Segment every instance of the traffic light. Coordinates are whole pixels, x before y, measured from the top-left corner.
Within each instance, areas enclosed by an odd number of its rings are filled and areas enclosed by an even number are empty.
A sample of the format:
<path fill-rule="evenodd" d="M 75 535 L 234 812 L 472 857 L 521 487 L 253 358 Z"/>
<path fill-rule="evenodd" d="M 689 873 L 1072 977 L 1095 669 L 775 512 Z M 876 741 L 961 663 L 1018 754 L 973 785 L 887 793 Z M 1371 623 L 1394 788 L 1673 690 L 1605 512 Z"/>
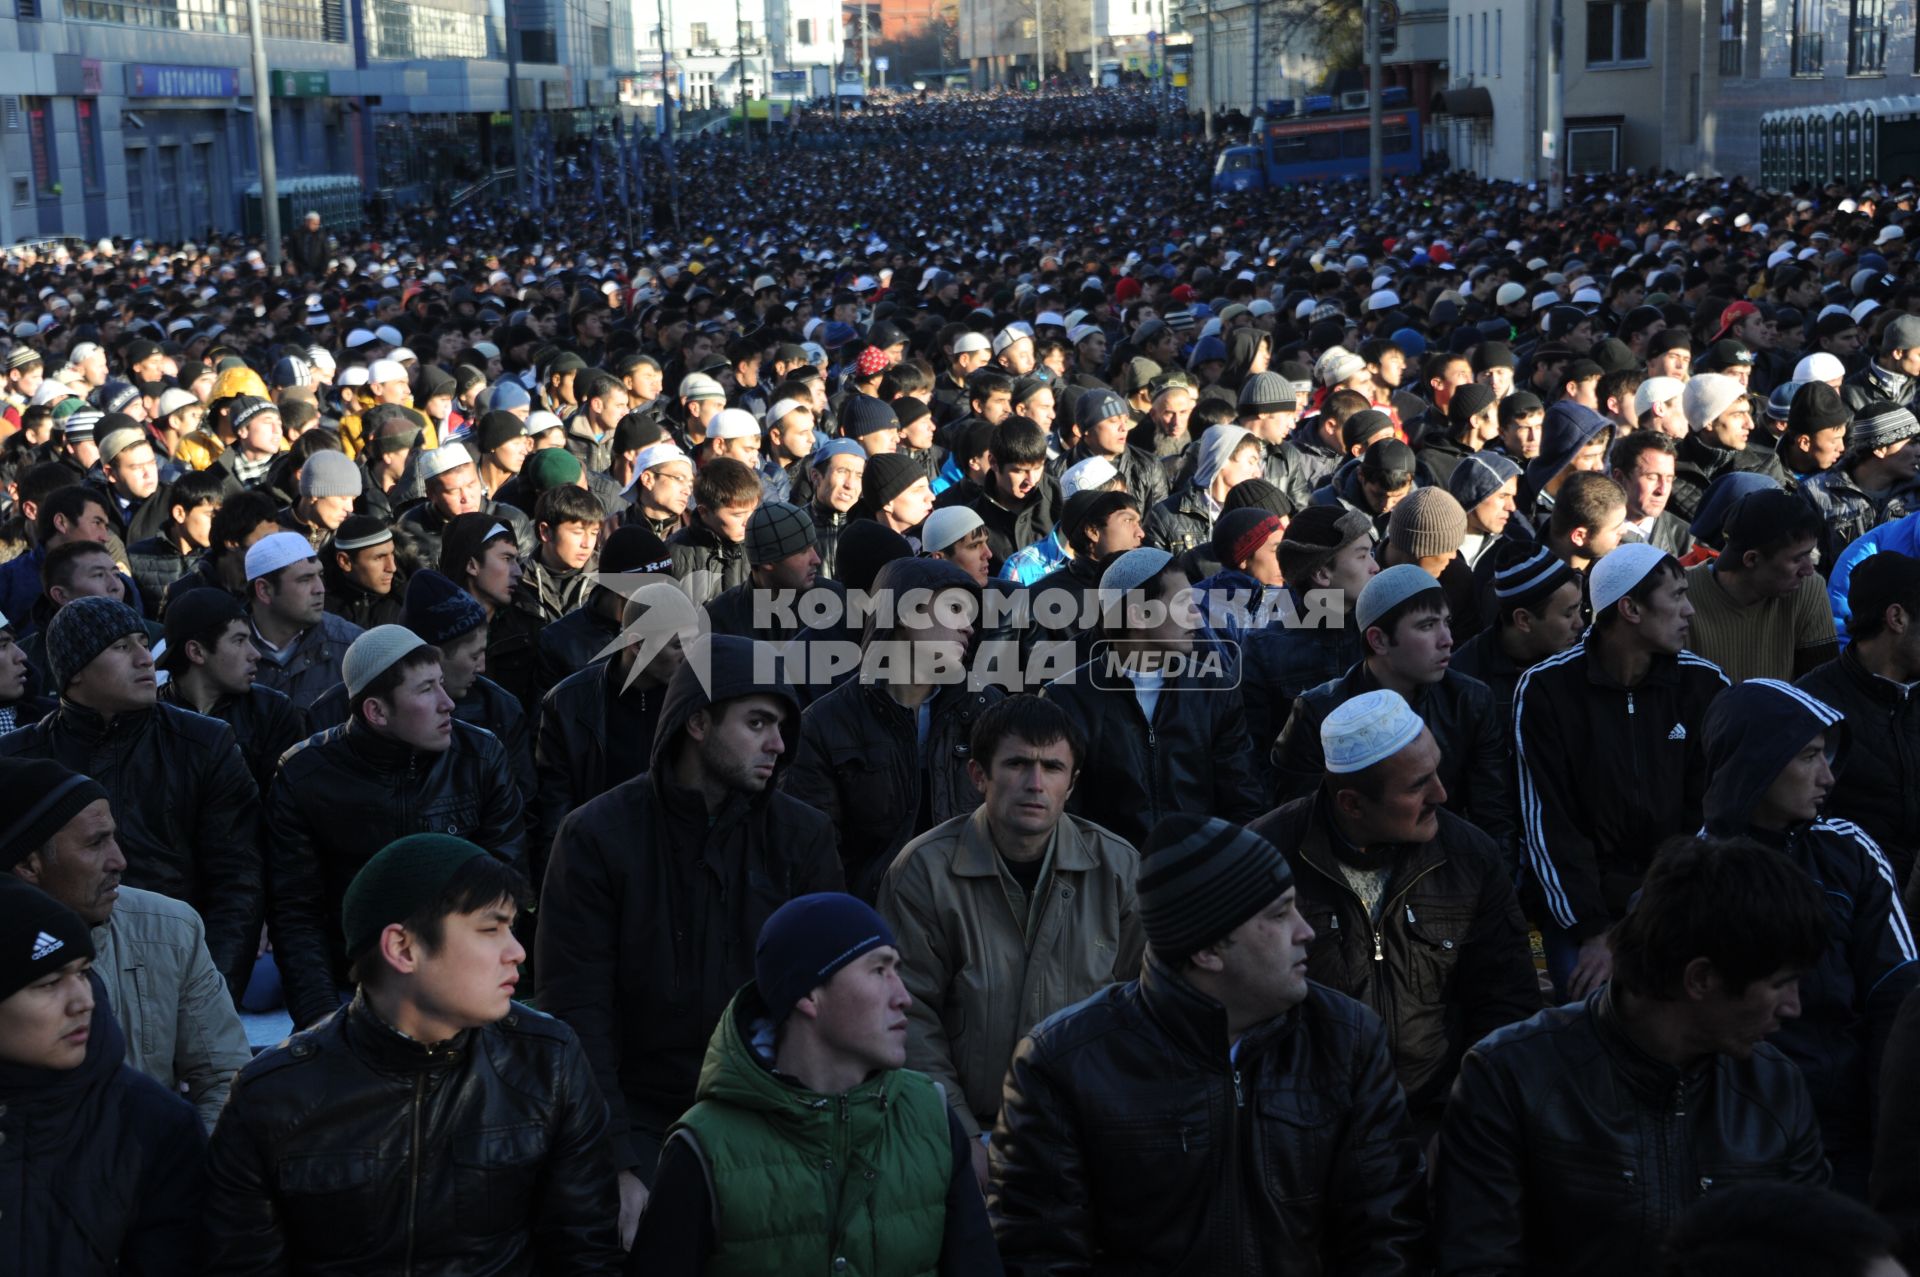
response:
<path fill-rule="evenodd" d="M 1379 47 L 1383 56 L 1394 53 L 1397 48 L 1397 26 L 1389 26 L 1381 29 L 1379 33 Z"/>

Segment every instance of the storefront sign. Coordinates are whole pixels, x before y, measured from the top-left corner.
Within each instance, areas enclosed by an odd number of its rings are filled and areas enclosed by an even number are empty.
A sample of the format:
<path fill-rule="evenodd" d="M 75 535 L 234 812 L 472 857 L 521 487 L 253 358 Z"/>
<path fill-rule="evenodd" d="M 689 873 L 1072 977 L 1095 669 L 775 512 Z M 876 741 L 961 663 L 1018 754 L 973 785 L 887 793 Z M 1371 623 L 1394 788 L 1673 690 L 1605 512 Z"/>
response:
<path fill-rule="evenodd" d="M 270 72 L 270 88 L 273 96 L 292 98 L 326 97 L 330 95 L 329 73 L 322 71 L 297 71 L 275 70 Z"/>
<path fill-rule="evenodd" d="M 133 98 L 236 98 L 239 94 L 238 69 L 231 67 L 201 67 L 141 64 L 128 64 L 126 68 L 126 94 Z"/>

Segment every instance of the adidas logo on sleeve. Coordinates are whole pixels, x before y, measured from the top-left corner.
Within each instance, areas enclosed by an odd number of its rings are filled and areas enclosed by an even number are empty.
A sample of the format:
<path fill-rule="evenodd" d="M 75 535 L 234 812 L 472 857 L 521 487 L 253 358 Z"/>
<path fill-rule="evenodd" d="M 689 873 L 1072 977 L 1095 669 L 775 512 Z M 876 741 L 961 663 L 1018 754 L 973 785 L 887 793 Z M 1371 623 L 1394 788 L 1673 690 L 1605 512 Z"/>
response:
<path fill-rule="evenodd" d="M 1683 741 L 1687 739 L 1687 731 L 1682 723 L 1676 722 L 1670 731 L 1666 739 L 1670 741 Z"/>

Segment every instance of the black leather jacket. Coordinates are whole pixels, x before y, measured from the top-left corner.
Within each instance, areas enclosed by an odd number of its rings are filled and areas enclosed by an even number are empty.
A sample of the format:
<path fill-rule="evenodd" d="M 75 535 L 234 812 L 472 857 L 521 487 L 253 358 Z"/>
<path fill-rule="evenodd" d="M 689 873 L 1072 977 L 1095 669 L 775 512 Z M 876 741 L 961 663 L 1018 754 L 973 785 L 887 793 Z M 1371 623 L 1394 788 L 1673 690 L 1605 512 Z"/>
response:
<path fill-rule="evenodd" d="M 109 723 L 90 710 L 62 700 L 59 709 L 39 722 L 0 737 L 0 757 L 52 758 L 100 783 L 108 792 L 117 826 L 116 836 L 128 863 L 122 879 L 129 886 L 152 890 L 192 905 L 204 919 L 208 951 L 216 968 L 232 982 L 242 982 L 257 950 L 263 887 L 259 793 L 227 724 L 172 705 L 118 715 Z M 19 802 L 19 795 L 4 795 L 0 807 Z"/>
<path fill-rule="evenodd" d="M 1488 1032 L 1534 1015 L 1544 1005 L 1510 871 L 1495 845 L 1476 827 L 1442 809 L 1434 839 L 1397 849 L 1377 920 L 1348 883 L 1333 850 L 1340 835 L 1331 828 L 1324 791 L 1289 803 L 1248 826 L 1278 847 L 1285 848 L 1296 875 L 1298 906 L 1316 932 L 1308 958 L 1312 978 L 1364 1003 L 1382 1017 L 1398 1074 L 1416 1121 L 1436 1123 L 1462 1054 Z"/>
<path fill-rule="evenodd" d="M 220 697 L 207 715 L 227 723 L 232 729 L 242 756 L 262 795 L 269 790 L 283 752 L 309 735 L 306 716 L 284 693 L 256 684 L 244 695 Z M 159 700 L 191 712 L 199 712 L 179 698 L 179 681 L 171 680 L 159 689 Z"/>
<path fill-rule="evenodd" d="M 1432 732 L 1441 754 L 1439 775 L 1447 794 L 1447 809 L 1474 823 L 1504 849 L 1512 845 L 1517 827 L 1511 783 L 1510 745 L 1505 723 L 1496 716 L 1493 694 L 1483 682 L 1449 669 L 1438 683 L 1419 687 L 1410 704 Z M 1315 791 L 1325 774 L 1325 758 L 1320 738 L 1321 724 L 1340 704 L 1382 686 L 1363 659 L 1341 677 L 1301 693 L 1271 750 L 1271 760 L 1276 776 L 1275 800 L 1282 804 Z"/>
<path fill-rule="evenodd" d="M 1686 1070 L 1646 1055 L 1625 1032 L 1610 985 L 1583 1001 L 1547 1011 L 1491 1035 L 1467 1053 L 1442 1125 L 1433 1198 L 1434 1236 L 1440 1277 L 1535 1273 L 1569 1277 L 1614 1277 L 1657 1270 L 1663 1235 L 1684 1208 L 1706 1192 L 1744 1181 L 1769 1180 L 1824 1185 L 1829 1177 L 1813 1107 L 1800 1071 L 1772 1046 L 1761 1042 L 1746 1060 L 1720 1054 Z"/>
<path fill-rule="evenodd" d="M 465 695 L 454 703 L 454 719 L 490 731 L 506 750 L 509 766 L 525 807 L 531 809 L 536 789 L 531 724 L 519 701 L 498 684 L 484 676 L 477 676 Z M 307 712 L 308 729 L 300 738 L 344 724 L 352 717 L 344 683 L 337 683 L 314 702 Z M 270 792 L 271 772 L 262 792 Z"/>
<path fill-rule="evenodd" d="M 1420 1270 L 1424 1171 L 1378 1018 L 1345 996 L 1312 984 L 1304 1003 L 1245 1034 L 1230 1058 L 1226 1011 L 1149 955 L 1139 980 L 1116 985 L 1043 1021 L 1015 1050 L 992 1143 L 988 1209 L 1008 1275 L 1097 1274 L 1107 1277 L 1320 1277 L 1397 1277 Z"/>
<path fill-rule="evenodd" d="M 1005 696 L 997 687 L 944 686 L 930 701 L 930 725 L 924 747 L 918 744 L 915 712 L 901 705 L 882 687 L 853 678 L 808 705 L 800 720 L 800 753 L 782 781 L 785 791 L 825 813 L 834 825 L 849 892 L 869 902 L 876 900 L 882 877 L 901 848 L 919 834 L 955 816 L 971 813 L 982 801 L 967 772 L 972 731 L 981 714 Z"/>
<path fill-rule="evenodd" d="M 258 1057 L 239 1072 L 212 1139 L 206 1220 L 214 1251 L 208 1274 L 295 1272 L 311 1275 L 390 1273 L 483 1277 L 544 1273 L 611 1274 L 619 1272 L 618 1203 L 603 1101 L 575 1035 L 563 1023 L 516 1003 L 503 1019 L 429 1048 L 384 1025 L 361 997 Z"/>
<path fill-rule="evenodd" d="M 1042 695 L 1059 702 L 1080 729 L 1089 749 L 1068 804 L 1068 812 L 1095 821 L 1137 847 L 1145 845 L 1150 829 L 1166 814 L 1190 811 L 1244 823 L 1262 811 L 1251 773 L 1251 752 L 1244 713 L 1238 691 L 1203 684 L 1198 678 L 1168 678 L 1157 699 L 1153 721 L 1149 724 L 1132 689 L 1097 686 L 1092 661 L 1044 687 Z"/>
<path fill-rule="evenodd" d="M 463 837 L 516 866 L 525 865 L 522 805 L 502 744 L 490 733 L 455 720 L 448 750 L 424 754 L 378 734 L 357 719 L 316 734 L 287 752 L 268 798 L 270 925 L 290 1012 L 299 1027 L 315 1023 L 337 1007 L 337 990 L 348 985 L 341 915 L 342 898 L 354 875 L 377 852 L 397 838 L 426 831 Z"/>

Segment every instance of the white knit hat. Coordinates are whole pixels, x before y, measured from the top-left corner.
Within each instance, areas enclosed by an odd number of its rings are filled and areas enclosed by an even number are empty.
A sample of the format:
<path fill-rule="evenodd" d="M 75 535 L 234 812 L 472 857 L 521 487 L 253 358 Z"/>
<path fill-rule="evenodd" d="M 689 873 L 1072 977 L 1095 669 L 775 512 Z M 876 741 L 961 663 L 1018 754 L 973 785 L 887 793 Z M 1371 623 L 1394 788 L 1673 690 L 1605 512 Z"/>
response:
<path fill-rule="evenodd" d="M 1737 380 L 1724 374 L 1704 373 L 1689 379 L 1682 394 L 1683 412 L 1690 428 L 1695 431 L 1705 430 L 1734 404 L 1745 396 L 1746 390 Z"/>
<path fill-rule="evenodd" d="M 1400 752 L 1418 739 L 1426 725 L 1399 693 L 1389 689 L 1378 689 L 1354 697 L 1337 706 L 1322 723 L 1320 733 L 1327 772 L 1340 776 L 1360 771 Z"/>
<path fill-rule="evenodd" d="M 1601 558 L 1589 571 L 1589 590 L 1593 614 L 1597 617 L 1636 588 L 1662 561 L 1670 557 L 1668 552 L 1650 543 L 1634 542 L 1622 544 Z"/>

